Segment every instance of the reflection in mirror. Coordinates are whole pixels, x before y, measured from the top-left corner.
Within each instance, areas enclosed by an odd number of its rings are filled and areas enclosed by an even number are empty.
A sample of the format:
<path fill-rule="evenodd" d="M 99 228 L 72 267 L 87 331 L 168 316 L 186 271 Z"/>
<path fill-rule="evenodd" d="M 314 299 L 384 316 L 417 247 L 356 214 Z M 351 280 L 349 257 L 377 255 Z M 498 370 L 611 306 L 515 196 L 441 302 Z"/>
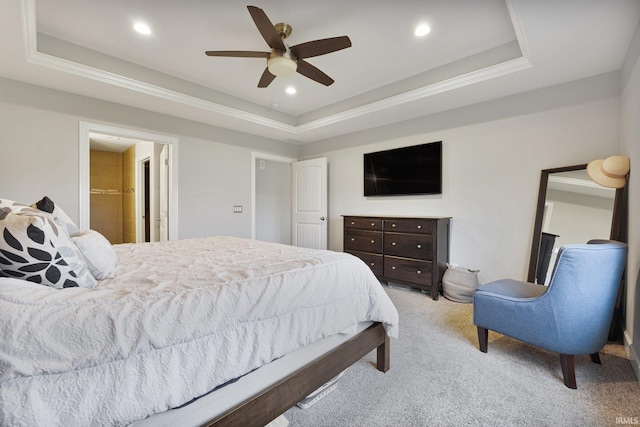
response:
<path fill-rule="evenodd" d="M 574 243 L 585 243 L 592 239 L 608 239 L 610 234 L 615 194 L 615 189 L 603 187 L 590 180 L 585 170 L 560 172 L 549 175 L 543 217 L 541 243 L 539 259 L 539 266 L 536 277 L 536 283 L 547 285 L 550 278 L 549 268 L 554 265 L 558 250 L 562 245 Z"/>
<path fill-rule="evenodd" d="M 540 284 L 548 284 L 558 250 L 563 244 L 584 243 L 593 239 L 610 239 L 617 228 L 614 215 L 619 198 L 615 189 L 605 188 L 592 181 L 586 173 L 586 165 L 576 165 L 556 169 L 542 170 L 539 195 L 529 268 L 528 281 Z"/>

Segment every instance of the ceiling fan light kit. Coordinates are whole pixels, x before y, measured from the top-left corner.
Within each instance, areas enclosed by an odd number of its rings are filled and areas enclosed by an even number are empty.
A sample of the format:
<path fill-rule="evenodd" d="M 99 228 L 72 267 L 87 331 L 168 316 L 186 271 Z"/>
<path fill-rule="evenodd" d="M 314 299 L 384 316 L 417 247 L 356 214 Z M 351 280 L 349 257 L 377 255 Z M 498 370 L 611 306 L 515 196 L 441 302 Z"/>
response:
<path fill-rule="evenodd" d="M 288 58 L 284 56 L 278 56 L 273 54 L 267 61 L 267 65 L 269 72 L 275 76 L 279 77 L 283 77 L 293 75 L 297 70 L 297 63 L 295 60 Z"/>
<path fill-rule="evenodd" d="M 270 48 L 272 52 L 240 51 L 205 51 L 206 56 L 244 57 L 267 58 L 267 65 L 258 83 L 258 88 L 265 88 L 277 77 L 283 77 L 291 75 L 297 72 L 310 79 L 327 86 L 331 85 L 334 81 L 333 79 L 317 68 L 303 59 L 322 55 L 351 47 L 351 41 L 347 36 L 343 36 L 316 40 L 299 44 L 290 48 L 284 44 L 284 40 L 292 33 L 292 27 L 284 22 L 273 25 L 262 9 L 254 6 L 246 6 L 257 28 Z"/>

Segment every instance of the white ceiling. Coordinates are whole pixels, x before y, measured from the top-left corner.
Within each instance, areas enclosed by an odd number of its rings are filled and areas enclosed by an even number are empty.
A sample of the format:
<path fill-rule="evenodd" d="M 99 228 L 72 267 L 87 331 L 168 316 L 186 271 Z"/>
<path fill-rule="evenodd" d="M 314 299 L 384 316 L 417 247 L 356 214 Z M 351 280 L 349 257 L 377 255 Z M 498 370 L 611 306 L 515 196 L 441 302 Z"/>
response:
<path fill-rule="evenodd" d="M 312 142 L 509 95 L 621 69 L 640 16 L 640 0 L 405 0 L 396 2 L 377 0 L 300 0 L 293 2 L 258 0 L 244 3 L 227 1 L 113 0 L 106 1 L 68 0 L 6 0 L 0 3 L 0 76 L 298 144 Z M 300 75 L 277 78 L 267 89 L 256 88 L 265 65 L 265 59 L 206 57 L 204 50 L 269 50 L 246 9 L 247 3 L 262 8 L 273 23 L 286 22 L 294 28 L 286 42 L 291 45 L 322 38 L 349 35 L 353 47 L 307 60 L 336 80 L 328 88 Z M 152 35 L 144 37 L 133 31 L 132 24 L 141 19 L 152 27 Z M 421 39 L 412 34 L 418 23 L 428 23 L 433 31 Z M 290 84 L 297 88 L 296 95 L 287 95 L 284 90 Z"/>
<path fill-rule="evenodd" d="M 91 150 L 114 152 L 121 153 L 127 150 L 127 149 L 141 141 L 141 140 L 117 136 L 113 136 L 91 132 L 89 134 L 89 141 Z"/>

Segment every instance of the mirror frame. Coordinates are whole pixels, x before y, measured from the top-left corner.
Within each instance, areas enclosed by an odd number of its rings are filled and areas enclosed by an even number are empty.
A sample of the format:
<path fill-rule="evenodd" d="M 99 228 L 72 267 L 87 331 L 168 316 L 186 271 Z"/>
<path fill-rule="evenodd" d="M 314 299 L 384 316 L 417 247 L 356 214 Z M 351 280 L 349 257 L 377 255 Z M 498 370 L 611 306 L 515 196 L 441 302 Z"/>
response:
<path fill-rule="evenodd" d="M 587 164 L 580 164 L 576 165 L 541 170 L 541 174 L 535 218 L 527 280 L 529 282 L 534 283 L 538 263 L 543 217 L 544 207 L 546 199 L 548 179 L 549 175 L 555 173 L 587 169 Z M 624 186 L 623 188 L 616 189 L 613 208 L 612 223 L 610 235 L 610 240 L 621 240 L 621 220 L 623 211 L 622 207 Z"/>

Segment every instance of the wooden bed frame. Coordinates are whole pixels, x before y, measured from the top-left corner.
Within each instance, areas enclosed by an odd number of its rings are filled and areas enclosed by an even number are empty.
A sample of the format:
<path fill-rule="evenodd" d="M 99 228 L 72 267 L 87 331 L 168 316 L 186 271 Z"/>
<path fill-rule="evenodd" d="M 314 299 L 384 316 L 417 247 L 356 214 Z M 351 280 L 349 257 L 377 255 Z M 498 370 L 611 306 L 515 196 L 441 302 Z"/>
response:
<path fill-rule="evenodd" d="M 390 367 L 390 340 L 385 331 L 382 323 L 376 322 L 360 333 L 269 387 L 257 393 L 243 402 L 204 424 L 206 426 L 250 426 L 263 427 L 317 389 L 363 357 L 371 351 L 377 348 L 377 369 L 382 372 L 387 372 Z"/>

